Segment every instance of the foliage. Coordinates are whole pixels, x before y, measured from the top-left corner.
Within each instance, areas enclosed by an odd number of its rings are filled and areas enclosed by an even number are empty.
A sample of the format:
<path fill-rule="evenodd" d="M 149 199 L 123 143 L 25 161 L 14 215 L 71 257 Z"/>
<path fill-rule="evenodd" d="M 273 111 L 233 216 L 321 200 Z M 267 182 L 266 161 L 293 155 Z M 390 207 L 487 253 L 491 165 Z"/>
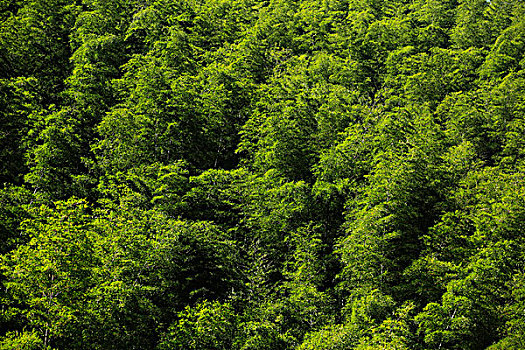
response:
<path fill-rule="evenodd" d="M 525 299 L 523 230 L 525 219 L 525 4 L 518 0 L 323 0 L 46 0 L 0 1 L 0 316 L 0 349 L 490 349 L 523 348 Z"/>

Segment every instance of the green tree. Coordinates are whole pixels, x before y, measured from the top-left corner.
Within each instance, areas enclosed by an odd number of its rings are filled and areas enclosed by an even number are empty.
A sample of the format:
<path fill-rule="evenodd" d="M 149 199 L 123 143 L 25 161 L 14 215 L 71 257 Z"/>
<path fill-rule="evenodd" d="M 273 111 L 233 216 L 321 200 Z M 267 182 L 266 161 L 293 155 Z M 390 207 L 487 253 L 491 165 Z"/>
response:
<path fill-rule="evenodd" d="M 178 315 L 178 321 L 171 326 L 166 334 L 157 348 L 160 350 L 165 349 L 211 349 L 215 350 L 224 349 L 231 349 L 235 339 L 237 317 L 231 305 L 217 302 L 211 302 L 205 301 L 192 308 L 188 307 Z"/>
<path fill-rule="evenodd" d="M 0 183 L 21 183 L 23 175 L 27 170 L 24 155 L 27 150 L 24 144 L 29 132 L 40 109 L 37 102 L 36 92 L 34 86 L 37 81 L 33 78 L 14 78 L 0 80 L 0 124 L 2 127 L 0 133 Z"/>
<path fill-rule="evenodd" d="M 12 303 L 9 313 L 14 317 L 23 317 L 28 326 L 42 341 L 42 349 L 59 346 L 65 340 L 73 324 L 78 321 L 79 313 L 85 298 L 85 291 L 94 284 L 92 268 L 98 263 L 93 247 L 96 240 L 96 234 L 88 228 L 89 222 L 88 208 L 84 200 L 72 199 L 67 202 L 56 202 L 56 210 L 44 206 L 33 209 L 33 219 L 23 223 L 23 228 L 31 238 L 29 242 L 20 246 L 5 256 L 2 265 L 3 274 L 7 279 L 4 283 Z"/>

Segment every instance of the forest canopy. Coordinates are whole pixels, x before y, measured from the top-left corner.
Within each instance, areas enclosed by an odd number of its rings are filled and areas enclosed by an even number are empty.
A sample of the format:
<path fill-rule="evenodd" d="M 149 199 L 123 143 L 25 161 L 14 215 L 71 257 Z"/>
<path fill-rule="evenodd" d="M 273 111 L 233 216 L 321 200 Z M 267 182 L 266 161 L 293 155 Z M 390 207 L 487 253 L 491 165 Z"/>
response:
<path fill-rule="evenodd" d="M 513 0 L 0 0 L 0 349 L 196 349 L 221 350 L 524 349 L 525 342 L 525 2 Z"/>

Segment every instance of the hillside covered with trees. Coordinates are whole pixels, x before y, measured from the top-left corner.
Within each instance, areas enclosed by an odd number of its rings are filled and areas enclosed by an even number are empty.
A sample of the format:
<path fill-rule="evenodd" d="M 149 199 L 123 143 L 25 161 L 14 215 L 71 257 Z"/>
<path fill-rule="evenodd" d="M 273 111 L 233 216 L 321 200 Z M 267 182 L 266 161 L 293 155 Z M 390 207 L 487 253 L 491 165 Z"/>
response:
<path fill-rule="evenodd" d="M 0 0 L 0 349 L 186 349 L 281 350 L 525 349 L 525 2 L 519 0 Z"/>

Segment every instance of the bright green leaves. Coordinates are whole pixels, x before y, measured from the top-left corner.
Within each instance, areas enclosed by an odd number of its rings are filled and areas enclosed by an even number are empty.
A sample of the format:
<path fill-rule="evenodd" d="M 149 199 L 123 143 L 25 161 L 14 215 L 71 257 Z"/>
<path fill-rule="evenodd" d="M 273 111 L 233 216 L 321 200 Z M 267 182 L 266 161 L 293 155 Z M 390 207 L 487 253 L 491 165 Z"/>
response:
<path fill-rule="evenodd" d="M 155 163 L 147 166 L 145 165 L 138 166 L 125 172 L 120 172 L 100 178 L 100 182 L 97 189 L 98 194 L 102 197 L 99 201 L 111 208 L 118 207 L 140 208 L 146 210 L 150 209 L 154 207 L 174 217 L 180 214 L 181 209 L 184 205 L 182 198 L 188 187 L 187 171 L 181 161 L 165 166 Z"/>
<path fill-rule="evenodd" d="M 0 349 L 4 350 L 17 349 L 25 350 L 42 349 L 43 343 L 42 341 L 35 332 L 8 332 L 4 337 L 0 338 Z"/>
<path fill-rule="evenodd" d="M 505 285 L 508 278 L 507 272 L 512 262 L 510 256 L 514 254 L 512 244 L 504 243 L 488 247 L 475 258 L 479 259 L 473 262 L 467 270 L 469 274 L 449 284 L 441 303 L 429 303 L 422 312 L 415 319 L 419 326 L 419 330 L 424 336 L 425 343 L 432 348 L 484 348 L 492 342 L 505 319 L 502 313 L 501 302 L 508 292 Z"/>
<path fill-rule="evenodd" d="M 523 274 L 518 273 L 506 282 L 511 291 L 511 301 L 503 311 L 502 311 L 508 320 L 505 325 L 503 334 L 505 335 L 501 340 L 490 348 L 491 350 L 498 349 L 519 348 L 523 346 L 523 335 L 525 334 L 525 330 L 523 327 L 523 311 L 525 311 L 523 281 Z"/>
<path fill-rule="evenodd" d="M 329 324 L 333 321 L 330 312 L 335 302 L 329 293 L 323 291 L 327 278 L 326 261 L 330 257 L 322 254 L 326 249 L 321 238 L 320 227 L 316 227 L 311 224 L 307 226 L 299 228 L 288 237 L 290 246 L 294 249 L 292 256 L 293 260 L 289 262 L 283 276 L 288 280 L 283 285 L 285 293 L 289 294 L 286 304 L 288 322 L 292 323 L 287 327 L 295 331 L 289 333 L 300 339 L 308 332 Z"/>
<path fill-rule="evenodd" d="M 112 342 L 118 342 L 119 347 L 128 347 L 135 343 L 134 334 L 141 339 L 143 347 L 154 347 L 158 334 L 154 336 L 145 336 L 153 329 L 164 330 L 172 321 L 177 311 L 202 299 L 221 298 L 232 286 L 231 281 L 235 279 L 235 260 L 228 237 L 212 225 L 205 223 L 187 223 L 168 219 L 160 213 L 148 212 L 148 219 L 142 219 L 136 216 L 142 214 L 139 212 L 132 215 L 118 215 L 112 214 L 100 221 L 97 225 L 106 229 L 106 237 L 102 240 L 99 247 L 103 263 L 99 266 L 100 280 L 99 285 L 90 291 L 91 296 L 100 302 L 92 304 L 85 322 L 89 324 L 91 335 L 101 349 L 116 333 L 120 335 Z M 120 319 L 129 319 L 126 324 L 120 323 Z M 97 331 L 101 327 L 105 332 Z M 129 216 L 125 220 L 121 216 Z"/>
<path fill-rule="evenodd" d="M 489 45 L 490 35 L 491 35 L 488 20 L 484 15 L 485 9 L 489 6 L 489 2 L 482 0 L 462 0 L 457 9 L 459 16 L 456 17 L 456 24 L 451 34 L 451 38 L 455 44 L 462 48 L 475 47 L 485 47 Z"/>
<path fill-rule="evenodd" d="M 518 70 L 523 70 L 525 67 L 521 53 L 525 44 L 525 22 L 519 22 L 514 25 L 509 27 L 500 34 L 486 59 L 481 71 L 481 75 L 488 78 L 493 77 L 499 77 L 510 72 Z"/>
<path fill-rule="evenodd" d="M 524 165 L 524 5 L 519 1 L 493 0 L 428 1 L 314 0 L 152 0 L 0 1 L 0 244 L 2 281 L 1 348 L 148 349 L 440 349 L 522 348 L 524 297 L 523 279 Z"/>
<path fill-rule="evenodd" d="M 341 350 L 346 349 L 352 346 L 356 343 L 358 337 L 355 334 L 352 326 L 332 325 L 321 330 L 307 334 L 305 337 L 303 342 L 298 349 L 303 350 Z"/>
<path fill-rule="evenodd" d="M 59 94 L 64 86 L 64 80 L 72 69 L 69 60 L 71 52 L 68 42 L 68 36 L 79 10 L 75 5 L 63 0 L 43 1 L 36 0 L 25 2 L 19 7 L 18 11 L 14 12 L 3 21 L 0 27 L 0 41 L 2 49 L 2 78 L 21 77 L 35 77 L 38 85 L 39 96 L 44 104 L 55 103 L 59 100 Z"/>
<path fill-rule="evenodd" d="M 388 82 L 392 84 L 394 99 L 399 92 L 399 88 L 403 92 L 402 96 L 409 100 L 421 104 L 429 105 L 433 108 L 449 94 L 459 91 L 469 90 L 476 78 L 475 71 L 482 63 L 483 56 L 481 51 L 473 49 L 462 51 L 454 51 L 436 48 L 432 48 L 429 53 L 425 52 L 411 55 L 405 58 L 400 62 L 395 59 L 393 68 L 399 70 L 394 81 Z M 407 48 L 408 53 L 412 53 L 413 50 Z M 406 55 L 406 52 L 399 52 Z"/>
<path fill-rule="evenodd" d="M 42 118 L 41 124 L 37 129 L 42 128 L 38 136 L 36 130 L 31 133 L 35 138 L 33 146 L 27 155 L 30 172 L 26 174 L 25 180 L 35 188 L 37 193 L 48 199 L 53 198 L 65 199 L 74 194 L 73 175 L 85 173 L 85 166 L 80 159 L 83 143 L 79 133 L 81 126 L 75 111 L 68 109 L 51 111 Z M 84 193 L 77 193 L 84 196 Z"/>
<path fill-rule="evenodd" d="M 231 304 L 205 301 L 192 308 L 188 307 L 178 315 L 178 321 L 171 326 L 158 347 L 159 350 L 166 349 L 211 349 L 215 350 L 224 349 L 232 349 L 233 341 L 235 338 L 237 316 L 232 308 Z"/>
<path fill-rule="evenodd" d="M 73 199 L 66 203 L 57 203 L 57 211 L 44 207 L 33 210 L 34 220 L 25 222 L 23 226 L 32 240 L 7 255 L 2 267 L 7 280 L 5 284 L 8 292 L 22 307 L 18 314 L 26 320 L 28 326 L 37 331 L 43 342 L 43 348 L 54 345 L 78 319 L 77 311 L 83 303 L 85 290 L 93 285 L 92 269 L 96 264 L 93 246 L 97 238 L 95 233 L 88 228 L 88 219 L 86 202 Z"/>
<path fill-rule="evenodd" d="M 446 207 L 444 192 L 448 184 L 448 177 L 441 167 L 440 153 L 442 149 L 441 133 L 425 111 L 412 110 L 411 118 L 407 117 L 408 108 L 400 113 L 393 113 L 383 118 L 369 139 L 374 138 L 374 154 L 365 154 L 366 150 L 359 150 L 362 154 L 348 156 L 360 162 L 353 165 L 353 171 L 358 170 L 362 163 L 358 157 L 367 157 L 366 168 L 360 171 L 365 177 L 366 181 L 360 180 L 361 186 L 353 190 L 355 194 L 348 199 L 345 229 L 346 235 L 342 237 L 338 247 L 344 266 L 342 273 L 343 284 L 347 290 L 360 286 L 372 289 L 378 288 L 391 294 L 390 285 L 395 285 L 396 294 L 407 292 L 399 278 L 403 270 L 409 266 L 412 260 L 418 257 L 422 248 L 421 240 L 426 231 L 438 219 L 441 208 Z M 433 140 L 431 146 L 425 141 L 429 139 Z M 413 133 L 416 128 L 420 133 Z"/>
<path fill-rule="evenodd" d="M 513 12 L 520 6 L 518 1 L 508 1 L 510 2 L 501 1 L 465 0 L 460 2 L 457 11 L 456 24 L 451 33 L 451 38 L 458 47 L 463 48 L 473 47 L 486 48 L 491 46 L 496 35 L 502 31 L 512 23 Z"/>
<path fill-rule="evenodd" d="M 32 210 L 32 220 L 24 223 L 23 229 L 32 239 L 5 256 L 3 267 L 6 290 L 12 301 L 8 304 L 10 317 L 21 316 L 27 326 L 38 334 L 44 346 L 62 347 L 68 342 L 75 342 L 77 348 L 85 348 L 80 339 L 87 339 L 94 348 L 103 348 L 109 340 L 120 349 L 138 342 L 144 347 L 154 347 L 157 338 L 145 335 L 153 329 L 165 329 L 178 310 L 201 299 L 223 298 L 234 286 L 233 281 L 237 280 L 236 260 L 229 237 L 211 224 L 202 222 L 192 223 L 173 220 L 158 212 L 145 212 L 138 210 L 117 211 L 101 210 L 94 211 L 82 200 L 72 199 L 66 202 L 57 202 L 55 208 L 42 207 Z"/>
<path fill-rule="evenodd" d="M 519 223 L 523 211 L 522 186 L 520 173 L 511 175 L 499 173 L 492 168 L 485 171 L 471 174 L 457 193 L 456 197 L 464 209 L 452 215 L 445 215 L 442 220 L 430 233 L 448 232 L 447 236 L 435 237 L 427 249 L 441 251 L 437 255 L 444 260 L 452 260 L 459 266 L 450 270 L 451 264 L 442 263 L 449 271 L 458 271 L 448 276 L 453 278 L 447 285 L 447 291 L 443 296 L 441 303 L 430 303 L 416 319 L 427 344 L 434 348 L 444 347 L 477 348 L 488 346 L 502 329 L 505 321 L 504 310 L 512 308 L 513 302 L 509 302 L 512 273 L 521 264 L 522 248 L 522 239 L 518 231 Z M 452 240 L 459 241 L 452 244 Z"/>
<path fill-rule="evenodd" d="M 235 57 L 219 63 L 220 58 L 209 52 L 210 57 L 203 57 L 204 38 L 187 33 L 183 23 L 172 18 L 158 18 L 164 28 L 155 39 L 152 49 L 146 54 L 136 55 L 123 66 L 125 73 L 121 79 L 114 81 L 122 102 L 114 107 L 104 118 L 97 129 L 103 138 L 94 147 L 104 171 L 126 170 L 134 165 L 155 162 L 166 164 L 183 159 L 195 170 L 214 168 L 232 168 L 236 163 L 235 150 L 238 130 L 244 121 L 244 109 L 249 102 L 249 84 L 236 72 L 232 62 Z M 136 18 L 134 25 L 139 32 L 140 19 Z M 168 15 L 156 11 L 155 15 Z M 208 64 L 207 59 L 215 61 Z M 128 35 L 134 35 L 135 29 Z"/>
<path fill-rule="evenodd" d="M 0 247 L 0 254 L 6 253 L 20 244 L 26 243 L 29 237 L 25 234 L 21 234 L 20 225 L 21 222 L 30 217 L 27 206 L 34 198 L 31 194 L 31 192 L 24 188 L 12 186 L 6 186 L 0 190 Z"/>
<path fill-rule="evenodd" d="M 356 82 L 353 70 L 345 65 L 344 61 L 332 55 L 320 54 L 311 58 L 300 56 L 287 61 L 270 81 L 260 92 L 259 108 L 244 126 L 239 151 L 246 152 L 248 157 L 253 157 L 253 167 L 259 171 L 264 172 L 273 168 L 291 180 L 309 179 L 311 170 L 321 150 L 330 145 L 339 137 L 338 132 L 342 132 L 353 120 L 348 107 L 357 100 L 356 93 L 348 92 L 350 85 Z"/>
<path fill-rule="evenodd" d="M 517 135 L 521 132 L 523 123 L 522 118 L 523 100 L 522 81 L 521 73 L 516 74 L 510 74 L 495 84 L 486 85 L 481 89 L 467 93 L 461 93 L 450 95 L 438 108 L 438 112 L 446 122 L 447 134 L 457 144 L 467 141 L 473 146 L 479 160 L 489 165 L 494 164 L 499 161 L 510 166 L 521 158 L 523 146 Z"/>
<path fill-rule="evenodd" d="M 443 302 L 443 306 L 433 303 L 428 304 L 422 314 L 418 315 L 416 319 L 422 329 L 425 329 L 425 335 L 424 340 L 426 344 L 435 349 L 443 347 L 451 347 L 453 343 L 461 341 L 463 338 L 468 336 L 469 318 L 470 301 L 465 298 L 456 298 L 451 300 L 449 298 Z"/>

